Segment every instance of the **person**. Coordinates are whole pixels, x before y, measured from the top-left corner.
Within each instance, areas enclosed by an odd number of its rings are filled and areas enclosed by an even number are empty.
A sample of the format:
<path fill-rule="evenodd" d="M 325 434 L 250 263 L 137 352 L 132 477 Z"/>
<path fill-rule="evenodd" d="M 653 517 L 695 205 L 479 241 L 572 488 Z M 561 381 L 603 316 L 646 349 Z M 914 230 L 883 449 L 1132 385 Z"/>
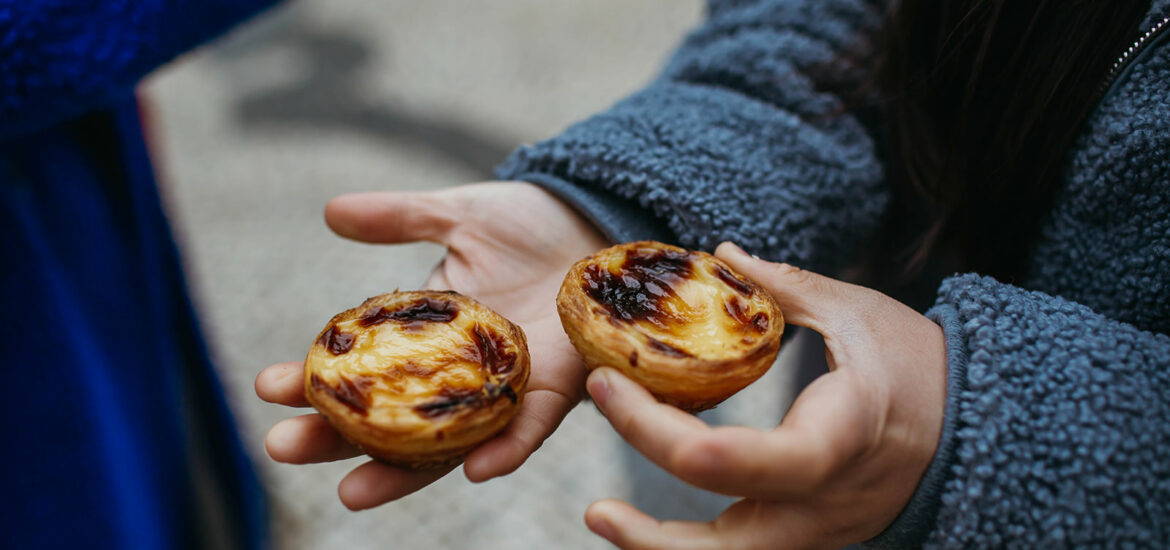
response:
<path fill-rule="evenodd" d="M 183 278 L 178 253 L 163 212 L 145 141 L 135 86 L 146 73 L 263 9 L 268 1 L 195 1 L 67 2 L 0 0 L 0 243 L 1 341 L 7 357 L 0 409 L 7 441 L 2 466 L 6 501 L 0 545 L 6 548 L 257 548 L 267 546 L 266 504 L 249 457 L 245 454 L 201 336 Z"/>
<path fill-rule="evenodd" d="M 621 548 L 826 548 L 860 542 L 872 547 L 1165 547 L 1170 541 L 1170 322 L 1170 63 L 1170 1 L 1108 3 L 1039 1 L 709 0 L 706 20 L 690 33 L 659 76 L 644 89 L 547 141 L 520 148 L 497 171 L 503 181 L 423 193 L 373 193 L 337 197 L 326 206 L 326 221 L 342 237 L 375 243 L 439 242 L 450 252 L 425 285 L 467 292 L 522 325 L 533 354 L 532 384 L 522 411 L 504 433 L 471 453 L 462 469 L 471 482 L 495 478 L 520 467 L 587 391 L 621 436 L 668 472 L 700 488 L 743 498 L 711 523 L 660 522 L 620 501 L 600 501 L 586 511 L 587 526 Z M 611 242 L 646 238 L 710 250 L 774 295 L 790 323 L 823 334 L 828 372 L 808 385 L 775 430 L 710 426 L 663 404 L 610 368 L 586 373 L 559 327 L 552 298 L 570 263 Z M 303 415 L 273 425 L 265 444 L 274 460 L 304 464 L 359 455 L 317 415 Z M 351 509 L 371 508 L 418 490 L 450 470 L 410 472 L 368 461 L 342 479 L 338 496 Z M 260 398 L 302 407 L 300 363 L 281 363 L 261 371 L 255 383 Z M 850 278 L 870 286 L 848 283 L 818 273 Z M 521 204 L 527 216 L 509 216 Z"/>

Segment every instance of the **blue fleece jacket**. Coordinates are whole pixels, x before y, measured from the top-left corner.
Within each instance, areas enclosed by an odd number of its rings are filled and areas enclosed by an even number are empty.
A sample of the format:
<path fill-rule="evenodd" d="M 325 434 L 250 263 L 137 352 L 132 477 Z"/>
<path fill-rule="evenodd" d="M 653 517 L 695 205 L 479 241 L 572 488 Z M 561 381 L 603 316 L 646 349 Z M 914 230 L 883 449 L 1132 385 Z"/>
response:
<path fill-rule="evenodd" d="M 1170 267 L 1170 49 L 1156 44 L 1135 61 L 1095 110 L 1072 152 L 1067 178 L 1032 248 L 1027 275 L 1014 286 L 969 273 L 942 280 L 935 305 L 927 314 L 944 328 L 948 350 L 948 388 L 944 430 L 937 453 L 909 505 L 886 531 L 866 544 L 874 547 L 1159 548 L 1170 546 Z M 516 151 L 498 170 L 500 178 L 528 180 L 544 186 L 577 207 L 616 242 L 653 237 L 707 250 L 728 239 L 763 257 L 833 274 L 859 255 L 858 247 L 877 229 L 889 197 L 873 138 L 853 116 L 837 114 L 842 100 L 817 88 L 810 74 L 865 42 L 858 38 L 881 22 L 881 2 L 857 0 L 710 0 L 708 19 L 689 35 L 658 78 L 637 93 L 554 138 Z M 1170 14 L 1169 0 L 1155 0 L 1146 27 Z M 859 78 L 842 66 L 838 78 Z"/>
<path fill-rule="evenodd" d="M 263 496 L 248 457 L 244 453 L 192 313 L 176 249 L 163 213 L 142 132 L 133 89 L 145 73 L 260 9 L 266 1 L 122 0 L 0 0 L 0 304 L 0 349 L 4 350 L 3 382 L 0 386 L 0 431 L 6 436 L 0 471 L 3 494 L 0 517 L 0 548 L 253 548 L 265 545 L 267 529 Z"/>

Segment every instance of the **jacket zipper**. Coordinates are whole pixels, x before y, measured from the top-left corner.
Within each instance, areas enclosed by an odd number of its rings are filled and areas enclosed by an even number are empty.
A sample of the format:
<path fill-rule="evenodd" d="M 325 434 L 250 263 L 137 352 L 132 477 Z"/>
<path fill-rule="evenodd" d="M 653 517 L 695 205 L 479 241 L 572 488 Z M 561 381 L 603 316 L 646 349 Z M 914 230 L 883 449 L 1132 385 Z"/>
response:
<path fill-rule="evenodd" d="M 1115 61 L 1102 83 L 1098 91 L 1098 99 L 1102 99 L 1116 80 L 1141 52 L 1163 32 L 1170 28 L 1170 16 L 1166 16 L 1143 34 Z"/>

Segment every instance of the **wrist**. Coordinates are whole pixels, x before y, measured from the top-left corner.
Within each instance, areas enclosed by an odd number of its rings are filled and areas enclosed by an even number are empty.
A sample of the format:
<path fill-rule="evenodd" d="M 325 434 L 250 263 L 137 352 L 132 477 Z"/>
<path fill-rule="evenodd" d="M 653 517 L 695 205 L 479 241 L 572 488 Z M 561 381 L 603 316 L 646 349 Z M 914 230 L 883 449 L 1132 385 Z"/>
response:
<path fill-rule="evenodd" d="M 958 402 L 960 393 L 966 389 L 966 346 L 960 321 L 954 307 L 943 305 L 928 311 L 926 316 L 939 325 L 943 332 L 946 348 L 946 383 L 942 409 L 942 419 L 938 429 L 938 438 L 929 462 L 910 500 L 891 524 L 882 532 L 862 545 L 867 548 L 888 549 L 914 547 L 921 547 L 927 540 L 936 523 L 944 487 L 951 477 L 950 468 L 955 460 L 955 450 L 958 421 Z"/>
<path fill-rule="evenodd" d="M 597 230 L 609 244 L 646 240 L 654 240 L 664 242 L 676 242 L 673 232 L 649 210 L 633 199 L 626 199 L 597 187 L 578 184 L 548 174 L 538 173 L 517 174 L 518 179 L 540 188 L 563 203 Z"/>

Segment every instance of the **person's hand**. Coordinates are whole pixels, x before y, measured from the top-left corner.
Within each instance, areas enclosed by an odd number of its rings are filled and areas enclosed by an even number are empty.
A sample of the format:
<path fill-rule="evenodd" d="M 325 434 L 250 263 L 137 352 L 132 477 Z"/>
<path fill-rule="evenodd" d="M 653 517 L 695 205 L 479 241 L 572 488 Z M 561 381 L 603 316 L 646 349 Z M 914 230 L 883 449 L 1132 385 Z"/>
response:
<path fill-rule="evenodd" d="M 945 396 L 945 342 L 940 327 L 906 306 L 878 292 L 748 256 L 735 246 L 725 242 L 715 253 L 737 271 L 759 283 L 775 297 L 788 323 L 808 327 L 824 335 L 829 371 L 804 390 L 778 428 L 768 431 L 739 427 L 713 427 L 675 408 L 657 402 L 648 392 L 613 369 L 598 369 L 588 377 L 588 391 L 612 425 L 632 446 L 668 472 L 697 487 L 742 498 L 712 522 L 659 522 L 622 501 L 607 500 L 594 503 L 585 514 L 589 528 L 623 549 L 754 549 L 839 547 L 872 538 L 889 526 L 908 502 L 930 462 L 940 437 Z"/>
<path fill-rule="evenodd" d="M 532 361 L 532 370 L 522 407 L 503 433 L 475 449 L 464 462 L 464 473 L 471 481 L 483 481 L 515 471 L 542 443 L 583 396 L 586 370 L 562 330 L 554 300 L 564 277 L 573 263 L 609 244 L 586 220 L 553 196 L 529 183 L 504 182 L 468 185 L 431 193 L 380 192 L 346 195 L 335 198 L 326 207 L 326 223 L 341 236 L 369 243 L 401 243 L 426 240 L 446 245 L 449 252 L 424 285 L 428 288 L 455 290 L 475 298 L 521 326 L 527 335 Z M 265 442 L 269 455 L 277 461 L 298 464 L 338 460 L 363 454 L 349 444 L 317 413 L 286 419 L 270 429 Z M 362 509 L 376 506 L 414 492 L 449 472 L 451 468 L 419 471 L 402 470 L 374 460 L 353 469 L 339 484 L 339 497 L 349 509 Z M 294 407 L 308 406 L 303 394 L 303 363 L 281 363 L 263 370 L 256 379 L 256 394 L 268 401 Z"/>

